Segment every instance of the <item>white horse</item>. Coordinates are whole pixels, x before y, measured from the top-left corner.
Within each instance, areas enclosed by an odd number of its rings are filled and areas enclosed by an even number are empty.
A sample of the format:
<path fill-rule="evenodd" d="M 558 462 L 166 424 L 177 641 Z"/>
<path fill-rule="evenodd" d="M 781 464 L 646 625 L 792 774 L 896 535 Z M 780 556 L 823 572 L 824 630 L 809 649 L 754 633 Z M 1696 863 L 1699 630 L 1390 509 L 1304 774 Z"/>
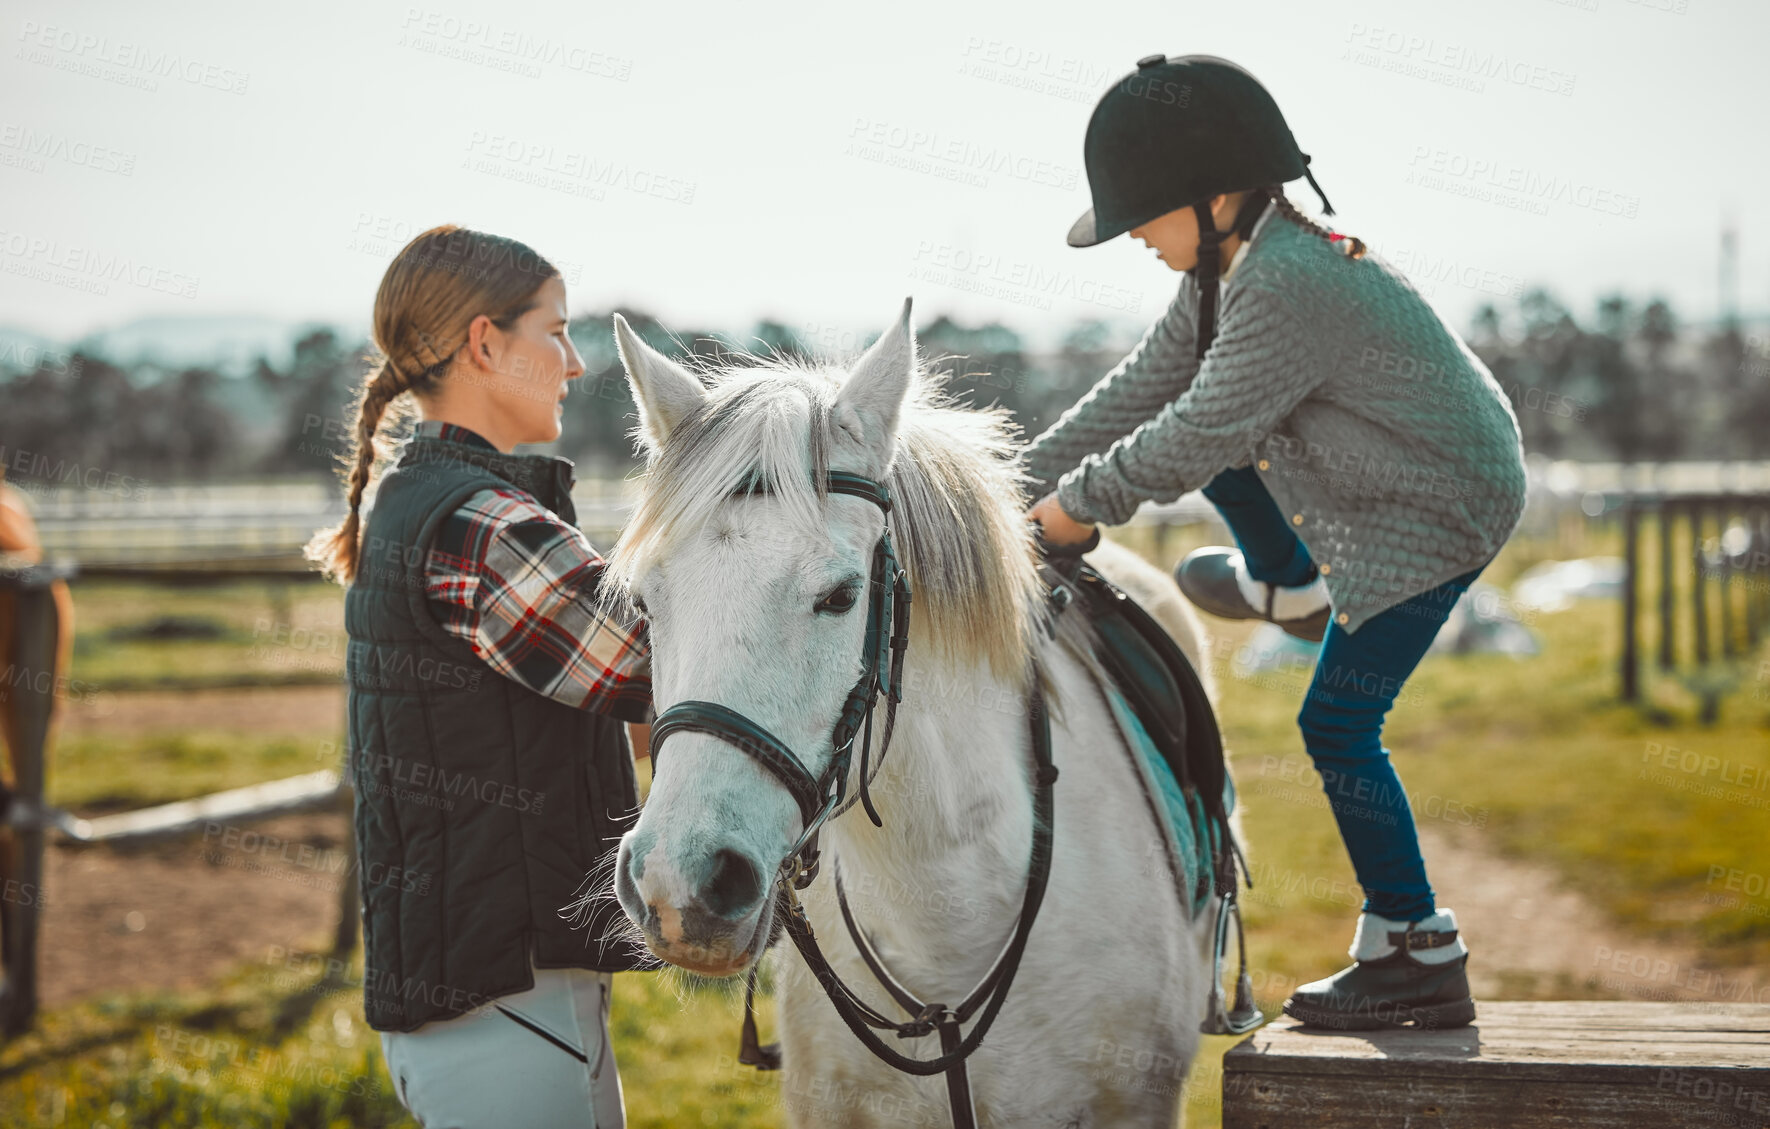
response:
<path fill-rule="evenodd" d="M 907 1019 L 864 968 L 837 911 L 831 869 L 839 870 L 856 917 L 893 974 L 922 999 L 957 1003 L 984 975 L 1015 927 L 1029 868 L 1033 816 L 1027 701 L 1036 677 L 1049 707 L 1057 780 L 1050 884 L 1010 995 L 968 1069 L 981 1126 L 1173 1126 L 1211 980 L 1208 910 L 1191 921 L 1168 876 L 1159 827 L 1106 698 L 1079 613 L 1060 616 L 1056 640 L 1042 627 L 1044 603 L 1007 414 L 955 407 L 919 365 L 907 302 L 902 317 L 846 373 L 767 358 L 699 378 L 644 344 L 617 315 L 616 339 L 636 400 L 649 463 L 638 508 L 610 558 L 611 573 L 649 618 L 656 710 L 688 698 L 721 703 L 768 727 L 817 775 L 831 760 L 832 727 L 860 668 L 867 575 L 883 517 L 868 500 L 813 489 L 826 471 L 848 471 L 889 484 L 892 536 L 913 590 L 914 615 L 895 736 L 881 765 L 875 723 L 872 790 L 884 828 L 856 810 L 823 826 L 823 872 L 801 900 L 834 968 L 874 1008 Z M 663 749 L 643 816 L 619 846 L 614 891 L 656 957 L 707 976 L 740 974 L 761 957 L 775 923 L 774 874 L 801 831 L 802 812 L 780 782 L 727 742 L 683 730 Z M 784 945 L 776 966 L 784 1105 L 794 1126 L 950 1125 L 944 1079 L 903 1075 L 872 1056 L 847 1030 L 797 955 Z M 1153 612 L 1204 674 L 1203 636 L 1166 575 L 1106 541 L 1089 560 Z M 902 1053 L 936 1057 L 937 1037 L 902 1039 Z M 742 492 L 759 475 L 772 492 Z"/>

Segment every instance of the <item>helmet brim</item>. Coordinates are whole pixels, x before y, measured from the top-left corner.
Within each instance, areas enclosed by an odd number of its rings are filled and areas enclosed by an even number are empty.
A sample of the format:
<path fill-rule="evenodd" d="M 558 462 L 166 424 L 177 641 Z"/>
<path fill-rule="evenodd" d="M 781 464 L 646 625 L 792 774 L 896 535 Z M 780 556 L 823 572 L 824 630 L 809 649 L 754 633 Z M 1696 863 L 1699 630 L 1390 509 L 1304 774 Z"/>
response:
<path fill-rule="evenodd" d="M 1068 232 L 1067 239 L 1068 246 L 1080 248 L 1097 245 L 1119 235 L 1123 231 L 1114 231 L 1102 234 L 1098 229 L 1095 209 L 1090 208 L 1077 219 Z"/>

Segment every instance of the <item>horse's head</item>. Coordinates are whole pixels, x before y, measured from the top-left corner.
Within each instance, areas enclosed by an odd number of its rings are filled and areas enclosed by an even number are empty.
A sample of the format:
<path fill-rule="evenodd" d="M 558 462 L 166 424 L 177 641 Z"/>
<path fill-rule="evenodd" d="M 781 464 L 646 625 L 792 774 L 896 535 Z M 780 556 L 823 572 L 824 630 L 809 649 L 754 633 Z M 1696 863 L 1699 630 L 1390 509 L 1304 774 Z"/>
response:
<path fill-rule="evenodd" d="M 713 388 L 646 345 L 617 314 L 616 338 L 638 410 L 649 461 L 644 496 L 610 563 L 649 622 L 655 709 L 661 714 L 674 703 L 695 699 L 728 707 L 778 737 L 813 775 L 821 775 L 832 759 L 833 726 L 861 671 L 870 569 L 885 519 L 880 508 L 867 499 L 817 488 L 828 471 L 846 471 L 883 482 L 891 465 L 900 415 L 917 373 L 916 349 L 907 301 L 900 319 L 846 373 L 767 364 L 725 373 Z M 782 782 L 724 739 L 704 732 L 678 730 L 660 750 L 646 808 L 619 848 L 614 891 L 655 956 L 708 976 L 737 973 L 758 958 L 769 939 L 775 875 L 803 828 L 801 809 Z"/>

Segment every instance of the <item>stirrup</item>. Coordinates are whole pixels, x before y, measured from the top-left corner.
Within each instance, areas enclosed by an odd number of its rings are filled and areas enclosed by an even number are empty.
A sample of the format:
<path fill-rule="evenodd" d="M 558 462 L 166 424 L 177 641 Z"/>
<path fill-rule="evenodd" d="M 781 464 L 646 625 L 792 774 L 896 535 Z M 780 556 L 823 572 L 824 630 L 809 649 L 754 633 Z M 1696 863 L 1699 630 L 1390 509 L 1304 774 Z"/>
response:
<path fill-rule="evenodd" d="M 1245 942 L 1239 906 L 1234 891 L 1219 895 L 1214 944 L 1211 989 L 1206 1005 L 1207 1013 L 1199 1028 L 1201 1033 L 1216 1035 L 1242 1035 L 1257 1028 L 1266 1020 L 1254 1002 L 1250 976 L 1247 969 Z M 1240 966 L 1233 1005 L 1226 1009 L 1222 991 L 1222 977 L 1230 915 L 1234 916 Z"/>

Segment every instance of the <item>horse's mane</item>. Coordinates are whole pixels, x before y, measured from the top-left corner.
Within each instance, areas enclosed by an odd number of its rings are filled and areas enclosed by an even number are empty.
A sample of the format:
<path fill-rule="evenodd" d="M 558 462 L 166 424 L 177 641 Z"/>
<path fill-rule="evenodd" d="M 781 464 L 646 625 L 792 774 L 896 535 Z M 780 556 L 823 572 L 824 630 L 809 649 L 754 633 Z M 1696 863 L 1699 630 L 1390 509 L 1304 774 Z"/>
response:
<path fill-rule="evenodd" d="M 1019 432 L 1005 408 L 976 409 L 959 405 L 946 393 L 942 376 L 923 369 L 915 374 L 900 414 L 895 453 L 886 478 L 892 501 L 891 526 L 895 551 L 908 573 L 913 595 L 912 648 L 956 669 L 987 665 L 996 677 L 1013 686 L 1027 685 L 1044 593 L 1023 508 L 1025 474 L 1017 461 Z M 700 374 L 709 387 L 708 402 L 680 421 L 648 460 L 642 500 L 609 556 L 609 572 L 623 588 L 711 522 L 734 493 L 760 482 L 779 499 L 788 526 L 813 538 L 825 537 L 824 478 L 835 442 L 832 408 L 846 372 L 774 356 Z"/>

